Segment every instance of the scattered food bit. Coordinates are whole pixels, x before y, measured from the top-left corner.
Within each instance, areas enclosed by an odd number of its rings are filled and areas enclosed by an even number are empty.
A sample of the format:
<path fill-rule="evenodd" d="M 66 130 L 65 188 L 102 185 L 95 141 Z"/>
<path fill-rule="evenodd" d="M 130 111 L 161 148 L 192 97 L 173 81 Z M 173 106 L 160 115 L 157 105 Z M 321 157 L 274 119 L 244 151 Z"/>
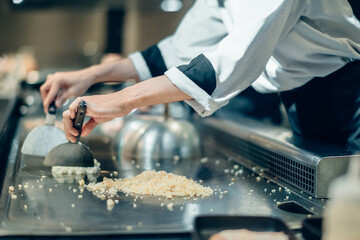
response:
<path fill-rule="evenodd" d="M 115 203 L 112 199 L 107 199 L 106 204 L 107 202 L 107 207 L 110 208 L 110 207 L 114 207 Z"/>
<path fill-rule="evenodd" d="M 49 188 L 49 192 L 52 192 L 53 189 L 51 188 Z"/>
<path fill-rule="evenodd" d="M 313 211 L 314 211 L 314 207 L 311 207 L 310 210 Z"/>
<path fill-rule="evenodd" d="M 143 223 L 142 222 L 138 222 L 138 226 L 143 226 Z"/>
<path fill-rule="evenodd" d="M 289 196 L 284 197 L 287 199 L 285 200 L 289 200 Z"/>
<path fill-rule="evenodd" d="M 234 165 L 234 169 L 237 170 L 239 169 L 239 165 Z"/>
<path fill-rule="evenodd" d="M 133 208 L 136 208 L 137 206 L 137 204 L 135 203 L 133 203 Z"/>
<path fill-rule="evenodd" d="M 213 212 L 213 209 L 211 207 L 210 212 Z"/>
<path fill-rule="evenodd" d="M 228 174 L 226 173 L 229 173 L 229 169 L 225 169 L 224 172 L 224 173 Z"/>
<path fill-rule="evenodd" d="M 173 211 L 173 206 L 175 205 L 171 202 L 172 203 L 167 204 L 167 208 L 169 211 Z"/>
<path fill-rule="evenodd" d="M 85 185 L 84 179 L 80 179 L 82 180 L 79 180 L 79 186 L 82 187 Z"/>
<path fill-rule="evenodd" d="M 43 187 L 43 185 L 39 185 L 39 188 L 42 189 Z"/>
<path fill-rule="evenodd" d="M 117 204 L 119 203 L 119 200 L 117 199 L 113 201 Z"/>
<path fill-rule="evenodd" d="M 243 169 L 239 169 L 241 170 L 238 170 L 238 172 L 241 176 L 243 173 Z"/>
<path fill-rule="evenodd" d="M 73 202 L 71 205 L 72 208 L 75 208 L 75 204 Z"/>
<path fill-rule="evenodd" d="M 164 205 L 164 203 L 161 203 L 160 206 L 163 207 Z"/>
<path fill-rule="evenodd" d="M 116 171 L 114 171 L 113 174 L 114 176 L 118 176 L 118 172 Z"/>
<path fill-rule="evenodd" d="M 18 188 L 20 191 L 23 187 L 21 184 L 18 184 Z"/>
<path fill-rule="evenodd" d="M 28 207 L 25 203 L 23 206 L 24 211 L 27 211 L 28 209 Z"/>
<path fill-rule="evenodd" d="M 182 205 L 180 208 L 181 212 L 184 208 Z"/>
<path fill-rule="evenodd" d="M 79 194 L 78 197 L 78 199 L 82 199 L 83 197 L 83 195 Z"/>
<path fill-rule="evenodd" d="M 248 190 L 252 193 L 255 191 L 252 189 Z"/>
<path fill-rule="evenodd" d="M 264 192 L 267 192 L 267 190 L 268 189 L 264 188 Z"/>
<path fill-rule="evenodd" d="M 276 192 L 276 189 L 272 189 L 271 192 L 274 193 Z"/>
<path fill-rule="evenodd" d="M 133 230 L 132 226 L 127 226 L 126 229 L 128 231 L 132 231 Z"/>
<path fill-rule="evenodd" d="M 154 164 L 157 166 L 155 167 L 160 167 L 162 165 L 159 163 Z"/>
<path fill-rule="evenodd" d="M 140 165 L 138 164 L 135 166 L 138 170 L 140 167 Z"/>
<path fill-rule="evenodd" d="M 215 165 L 219 165 L 220 164 L 220 160 L 216 160 L 215 163 Z"/>
<path fill-rule="evenodd" d="M 208 162 L 208 158 L 206 157 L 202 158 L 200 161 L 201 163 L 205 163 Z"/>
<path fill-rule="evenodd" d="M 17 199 L 17 195 L 11 194 L 11 198 L 12 200 L 16 200 Z"/>
<path fill-rule="evenodd" d="M 261 177 L 257 176 L 259 177 L 256 177 L 256 181 L 259 182 L 261 181 Z"/>
<path fill-rule="evenodd" d="M 14 192 L 15 189 L 14 186 L 9 186 L 9 192 Z"/>
<path fill-rule="evenodd" d="M 312 198 L 310 195 L 309 197 L 310 201 Z"/>
<path fill-rule="evenodd" d="M 29 188 L 28 187 L 28 183 L 24 183 L 26 184 L 22 187 L 25 189 Z"/>
<path fill-rule="evenodd" d="M 77 191 L 78 190 L 74 188 L 73 191 L 73 193 L 76 193 Z"/>
<path fill-rule="evenodd" d="M 72 232 L 72 228 L 67 226 L 66 228 L 65 226 L 65 231 L 68 232 Z"/>

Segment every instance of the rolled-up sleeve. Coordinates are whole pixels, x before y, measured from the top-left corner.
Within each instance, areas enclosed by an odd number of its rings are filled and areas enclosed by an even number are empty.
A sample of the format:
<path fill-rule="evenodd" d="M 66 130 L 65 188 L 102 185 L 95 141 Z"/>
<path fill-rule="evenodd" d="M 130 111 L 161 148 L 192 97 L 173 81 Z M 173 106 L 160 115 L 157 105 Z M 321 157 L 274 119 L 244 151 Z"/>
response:
<path fill-rule="evenodd" d="M 179 89 L 193 98 L 193 100 L 187 101 L 201 116 L 207 116 L 211 114 L 221 107 L 227 104 L 229 100 L 248 87 L 260 76 L 273 52 L 283 33 L 284 27 L 291 12 L 293 0 L 253 0 L 251 1 L 232 1 L 231 11 L 234 18 L 234 23 L 232 28 L 228 35 L 222 39 L 214 50 L 203 52 L 193 59 L 189 64 L 171 68 L 164 73 Z"/>

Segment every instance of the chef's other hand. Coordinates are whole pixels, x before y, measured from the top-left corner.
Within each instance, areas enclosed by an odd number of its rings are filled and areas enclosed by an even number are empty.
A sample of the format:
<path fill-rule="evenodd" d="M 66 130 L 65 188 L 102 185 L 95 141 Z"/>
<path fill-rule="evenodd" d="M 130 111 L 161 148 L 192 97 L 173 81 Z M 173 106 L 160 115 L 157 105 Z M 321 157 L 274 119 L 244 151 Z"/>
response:
<path fill-rule="evenodd" d="M 103 95 L 97 95 L 91 96 L 79 97 L 73 101 L 70 105 L 68 110 L 63 113 L 63 117 L 64 131 L 67 139 L 72 142 L 76 142 L 76 136 L 78 135 L 78 131 L 73 127 L 73 120 L 75 117 L 77 108 L 80 101 L 86 101 L 87 105 L 86 116 L 92 117 L 83 125 L 81 136 L 84 137 L 88 135 L 97 125 L 111 120 L 117 117 L 121 117 L 127 115 L 132 109 L 124 102 L 126 101 L 121 101 L 121 97 L 118 96 L 122 94 L 121 91 L 119 92 Z"/>
<path fill-rule="evenodd" d="M 93 84 L 94 76 L 90 67 L 82 70 L 67 72 L 56 72 L 58 73 L 48 75 L 46 81 L 40 88 L 41 95 L 43 102 L 44 111 L 47 113 L 50 103 L 56 98 L 55 106 L 59 109 L 65 101 L 70 98 L 79 96 L 86 92 L 89 87 Z"/>

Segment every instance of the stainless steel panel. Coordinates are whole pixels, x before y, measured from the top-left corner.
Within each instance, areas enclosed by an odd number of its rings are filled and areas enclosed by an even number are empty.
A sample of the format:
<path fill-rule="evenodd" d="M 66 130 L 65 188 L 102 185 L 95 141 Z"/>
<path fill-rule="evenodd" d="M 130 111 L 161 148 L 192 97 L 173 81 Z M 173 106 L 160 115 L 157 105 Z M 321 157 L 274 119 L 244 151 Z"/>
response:
<path fill-rule="evenodd" d="M 244 164 L 251 168 L 258 166 L 266 173 L 284 181 L 317 198 L 326 198 L 329 184 L 331 180 L 345 173 L 347 170 L 349 159 L 354 158 L 360 159 L 360 155 L 352 153 L 342 146 L 307 140 L 294 136 L 290 130 L 253 121 L 249 119 L 239 119 L 238 123 L 212 118 L 198 120 L 198 127 L 202 129 L 203 137 L 212 139 L 217 142 L 225 148 L 236 154 L 238 161 Z"/>

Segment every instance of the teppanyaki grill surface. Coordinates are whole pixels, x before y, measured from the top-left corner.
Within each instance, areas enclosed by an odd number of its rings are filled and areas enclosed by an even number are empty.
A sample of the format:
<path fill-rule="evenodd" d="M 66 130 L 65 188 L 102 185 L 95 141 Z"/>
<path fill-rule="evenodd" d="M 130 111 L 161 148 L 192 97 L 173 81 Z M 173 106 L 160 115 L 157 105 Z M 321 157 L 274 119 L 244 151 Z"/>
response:
<path fill-rule="evenodd" d="M 148 196 L 133 196 L 119 193 L 112 198 L 118 201 L 112 210 L 108 210 L 106 202 L 85 189 L 82 193 L 77 182 L 83 177 L 77 176 L 55 178 L 48 173 L 47 169 L 35 169 L 41 163 L 42 159 L 25 159 L 20 155 L 21 141 L 28 118 L 23 118 L 20 122 L 17 133 L 13 139 L 0 199 L 0 236 L 85 236 L 114 235 L 177 234 L 190 233 L 193 229 L 193 223 L 196 216 L 208 214 L 237 215 L 252 215 L 273 216 L 281 219 L 292 227 L 300 226 L 302 221 L 308 215 L 286 212 L 278 208 L 276 203 L 287 200 L 299 202 L 308 208 L 313 207 L 315 212 L 322 208 L 321 201 L 308 201 L 306 195 L 303 196 L 291 191 L 286 191 L 278 185 L 239 165 L 233 158 L 228 156 L 218 146 L 210 145 L 204 138 L 202 144 L 202 159 L 165 159 L 154 168 L 158 171 L 162 170 L 187 177 L 196 181 L 203 180 L 202 185 L 209 186 L 215 191 L 211 197 L 185 199 L 180 196 L 170 201 L 164 197 Z M 102 170 L 113 171 L 118 171 L 118 178 L 131 177 L 136 175 L 147 169 L 145 164 L 135 162 L 131 159 L 124 159 L 120 160 L 112 149 L 115 139 L 109 137 L 99 129 L 95 129 L 92 135 L 88 136 L 85 143 L 93 150 L 94 156 L 101 164 Z M 9 186 L 14 186 L 14 193 L 9 192 Z M 166 206 L 173 202 L 172 208 Z"/>
<path fill-rule="evenodd" d="M 279 219 L 270 217 L 252 216 L 230 216 L 220 215 L 218 216 L 199 216 L 195 219 L 194 230 L 192 236 L 192 240 L 205 240 L 209 239 L 212 235 L 224 230 L 237 229 L 246 229 L 250 231 L 265 232 L 282 232 L 288 236 L 290 240 L 296 240 L 294 233 L 290 230 L 284 222 Z"/>

